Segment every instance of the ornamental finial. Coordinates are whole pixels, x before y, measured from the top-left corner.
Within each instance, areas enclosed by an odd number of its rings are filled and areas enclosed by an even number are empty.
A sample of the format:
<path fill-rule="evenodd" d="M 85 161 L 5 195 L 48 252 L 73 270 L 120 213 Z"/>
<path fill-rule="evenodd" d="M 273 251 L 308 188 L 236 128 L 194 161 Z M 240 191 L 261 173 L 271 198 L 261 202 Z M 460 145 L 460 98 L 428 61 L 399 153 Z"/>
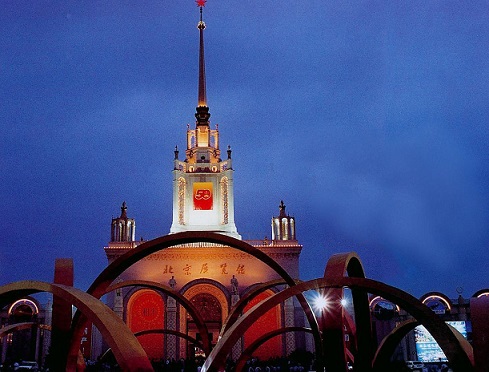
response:
<path fill-rule="evenodd" d="M 196 2 L 197 6 L 202 7 L 204 7 L 207 0 L 196 0 Z"/>

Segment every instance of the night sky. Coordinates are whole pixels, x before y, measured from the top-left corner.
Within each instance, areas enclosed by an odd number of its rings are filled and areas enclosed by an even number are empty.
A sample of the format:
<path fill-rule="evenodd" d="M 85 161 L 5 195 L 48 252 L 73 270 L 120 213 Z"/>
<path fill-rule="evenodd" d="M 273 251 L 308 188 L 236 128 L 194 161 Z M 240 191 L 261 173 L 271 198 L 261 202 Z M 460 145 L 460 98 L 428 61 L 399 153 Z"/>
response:
<path fill-rule="evenodd" d="M 327 259 L 332 253 L 356 251 L 363 261 L 368 277 L 396 286 L 418 297 L 429 291 L 441 291 L 453 298 L 462 287 L 464 298 L 489 285 L 489 1 L 259 1 L 209 0 L 204 10 L 207 93 L 212 128 L 219 124 L 223 152 L 229 143 L 233 151 L 236 226 L 245 240 L 270 237 L 270 223 L 282 199 L 296 220 L 298 240 L 304 246 L 301 257 L 301 280 L 322 276 Z M 0 284 L 26 279 L 52 281 L 55 257 L 73 257 L 75 265 L 75 286 L 85 290 L 107 263 L 103 248 L 109 242 L 111 218 L 119 215 L 122 202 L 127 201 L 129 217 L 136 218 L 136 238 L 152 239 L 169 233 L 172 215 L 172 174 L 174 146 L 184 149 L 187 123 L 194 127 L 198 76 L 198 8 L 194 1 L 121 0 L 89 1 L 3 0 L 0 15 L 0 61 L 1 185 Z"/>

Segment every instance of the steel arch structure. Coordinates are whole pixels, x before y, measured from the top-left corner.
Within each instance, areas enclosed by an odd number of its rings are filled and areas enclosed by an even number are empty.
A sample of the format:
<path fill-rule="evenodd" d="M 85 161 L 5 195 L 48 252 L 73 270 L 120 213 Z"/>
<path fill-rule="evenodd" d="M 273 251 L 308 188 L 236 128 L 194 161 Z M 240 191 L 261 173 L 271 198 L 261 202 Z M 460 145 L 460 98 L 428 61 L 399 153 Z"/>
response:
<path fill-rule="evenodd" d="M 147 329 L 149 330 L 145 330 L 134 333 L 136 337 L 142 336 L 148 334 L 168 334 L 176 336 L 184 339 L 201 348 L 203 347 L 202 343 L 194 338 L 184 333 L 172 330 L 162 329 Z M 100 358 L 102 360 L 107 357 L 107 355 L 113 351 L 109 348 L 104 352 Z"/>
<path fill-rule="evenodd" d="M 386 370 L 390 358 L 394 351 L 397 346 L 406 335 L 418 325 L 421 323 L 415 319 L 410 319 L 401 323 L 388 334 L 381 342 L 375 354 L 373 361 L 373 366 L 374 370 Z"/>
<path fill-rule="evenodd" d="M 224 334 L 229 328 L 239 317 L 248 303 L 254 298 L 266 290 L 286 283 L 283 279 L 278 279 L 257 285 L 249 292 L 244 295 L 234 306 L 231 310 L 226 320 L 221 328 L 220 335 Z"/>
<path fill-rule="evenodd" d="M 36 327 L 40 329 L 51 331 L 51 326 L 47 324 L 43 324 L 32 322 L 23 322 L 19 323 L 16 323 L 7 325 L 1 328 L 0 329 L 0 338 L 4 337 L 5 335 L 14 331 L 26 329 L 34 327 Z"/>
<path fill-rule="evenodd" d="M 202 339 L 203 350 L 206 356 L 210 353 L 211 346 L 208 337 L 208 330 L 202 317 L 197 311 L 190 301 L 179 293 L 167 286 L 156 282 L 137 280 L 131 280 L 129 281 L 125 281 L 111 285 L 107 288 L 106 293 L 108 293 L 120 288 L 138 286 L 153 289 L 164 293 L 174 298 L 179 302 L 181 306 L 185 308 L 190 315 L 194 320 L 197 326 Z"/>
<path fill-rule="evenodd" d="M 441 347 L 455 371 L 469 372 L 474 370 L 473 363 L 473 353 L 470 344 L 464 339 L 459 339 L 441 319 L 417 299 L 404 291 L 380 282 L 365 278 L 345 277 L 340 277 L 332 279 L 316 279 L 301 283 L 273 295 L 264 300 L 244 314 L 225 334 L 217 346 L 213 350 L 207 359 L 201 372 L 214 371 L 220 371 L 223 367 L 227 355 L 244 330 L 265 312 L 286 299 L 308 290 L 319 290 L 323 288 L 339 288 L 348 287 L 353 290 L 360 290 L 378 295 L 402 307 L 427 328 Z"/>
<path fill-rule="evenodd" d="M 135 337 L 130 331 L 124 322 L 102 302 L 89 294 L 73 287 L 68 286 L 37 281 L 21 281 L 8 284 L 0 287 L 0 308 L 4 306 L 14 298 L 18 298 L 35 293 L 45 292 L 50 293 L 54 296 L 62 298 L 73 305 L 91 321 L 95 324 L 108 344 L 112 348 L 115 358 L 125 371 L 152 371 L 153 369 L 149 360 L 145 352 Z"/>
<path fill-rule="evenodd" d="M 227 246 L 241 251 L 247 253 L 261 261 L 274 270 L 290 286 L 294 286 L 296 282 L 279 264 L 263 252 L 247 243 L 243 241 L 221 234 L 210 232 L 191 231 L 172 234 L 168 235 L 146 242 L 127 252 L 116 259 L 103 270 L 91 285 L 87 292 L 96 298 L 100 298 L 115 279 L 128 268 L 140 260 L 158 251 L 182 244 L 201 242 L 217 244 Z M 77 311 L 72 322 L 71 341 L 70 349 L 67 361 L 67 371 L 76 371 L 76 358 L 83 331 L 87 323 L 87 319 L 81 313 Z M 321 353 L 321 341 L 319 335 L 319 329 L 317 320 L 310 306 L 300 291 L 296 295 L 300 304 L 304 311 L 313 333 L 317 352 Z"/>
<path fill-rule="evenodd" d="M 253 352 L 261 345 L 270 339 L 281 334 L 289 332 L 305 332 L 312 333 L 312 330 L 310 328 L 302 327 L 286 327 L 278 329 L 269 332 L 263 335 L 257 339 L 243 351 L 236 363 L 236 371 L 244 371 L 243 369 L 248 358 L 251 358 Z"/>
<path fill-rule="evenodd" d="M 322 326 L 321 326 L 324 354 L 326 358 L 325 364 L 329 371 L 346 371 L 347 352 L 343 332 L 343 320 L 345 316 L 345 311 L 343 305 L 330 308 L 327 315 L 322 317 Z M 371 368 L 372 352 L 372 337 L 368 295 L 366 291 L 359 289 L 351 288 L 354 310 L 354 316 L 356 328 L 356 340 L 355 367 L 359 370 L 368 372 Z M 332 280 L 346 276 L 354 278 L 365 278 L 365 272 L 361 261 L 358 255 L 354 252 L 349 252 L 332 255 L 327 262 L 324 273 L 324 278 Z M 343 288 L 329 288 L 329 296 L 333 297 L 333 301 L 339 302 L 343 299 L 344 293 Z"/>
<path fill-rule="evenodd" d="M 184 333 L 178 331 L 165 329 L 148 329 L 150 330 L 145 330 L 137 332 L 134 335 L 137 337 L 142 336 L 148 334 L 168 334 L 176 336 L 184 339 L 201 348 L 203 347 L 202 343 L 194 338 Z"/>

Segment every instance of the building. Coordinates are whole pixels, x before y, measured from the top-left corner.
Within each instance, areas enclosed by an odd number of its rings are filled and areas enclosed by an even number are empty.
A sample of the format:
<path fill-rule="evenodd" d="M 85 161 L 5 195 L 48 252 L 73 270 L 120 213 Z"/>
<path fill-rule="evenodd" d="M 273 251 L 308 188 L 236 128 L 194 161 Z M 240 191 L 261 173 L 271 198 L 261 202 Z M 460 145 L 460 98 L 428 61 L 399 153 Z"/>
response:
<path fill-rule="evenodd" d="M 198 99 L 195 116 L 195 128 L 186 127 L 186 149 L 181 159 L 178 147 L 174 150 L 173 169 L 173 219 L 169 233 L 192 231 L 208 231 L 220 233 L 241 240 L 234 218 L 234 194 L 232 152 L 229 146 L 223 155 L 220 149 L 218 126 L 211 128 L 209 107 L 207 103 L 204 51 L 204 36 L 205 24 L 202 18 L 202 2 L 200 6 L 200 20 L 198 24 L 200 39 L 199 58 Z M 197 307 L 212 335 L 212 343 L 216 342 L 220 330 L 233 304 L 258 284 L 281 278 L 265 264 L 249 255 L 226 246 L 194 243 L 171 248 L 148 257 L 124 272 L 119 281 L 137 280 L 151 281 L 167 285 L 177 291 Z M 138 337 L 151 359 L 181 359 L 197 354 L 201 351 L 187 340 L 172 334 L 161 334 L 158 330 L 169 330 L 179 332 L 198 340 L 200 336 L 194 322 L 173 298 L 140 286 L 120 289 L 108 296 L 108 303 L 125 321 L 133 332 L 155 331 Z M 278 216 L 272 218 L 271 237 L 247 242 L 273 258 L 294 278 L 299 278 L 299 257 L 302 247 L 296 239 L 295 219 L 287 214 L 285 204 L 281 201 Z M 287 326 L 304 325 L 304 314 L 298 304 L 291 300 L 268 312 L 266 316 L 247 331 L 236 351 L 238 353 L 266 331 Z M 135 240 L 135 221 L 127 216 L 127 205 L 123 202 L 120 217 L 112 219 L 111 240 L 105 250 L 109 263 L 143 242 Z M 286 355 L 299 348 L 305 348 L 305 335 L 288 333 L 270 340 L 255 354 L 261 358 Z M 250 303 L 250 307 L 272 293 L 270 289 Z"/>
<path fill-rule="evenodd" d="M 0 364 L 6 365 L 23 360 L 34 361 L 44 361 L 49 352 L 49 348 L 51 340 L 51 320 L 52 316 L 51 303 L 42 305 L 37 299 L 27 296 L 16 301 L 6 307 L 0 311 L 0 330 L 2 334 L 0 337 Z"/>
<path fill-rule="evenodd" d="M 150 255 L 118 277 L 119 282 L 137 280 L 162 284 L 182 295 L 197 309 L 211 332 L 211 343 L 217 343 L 219 333 L 233 305 L 259 284 L 279 278 L 275 272 L 258 260 L 245 253 L 226 246 L 206 243 L 193 243 L 178 246 Z M 198 0 L 201 7 L 201 18 L 198 27 L 200 39 L 198 93 L 195 128 L 187 128 L 185 153 L 180 160 L 180 152 L 176 146 L 173 161 L 173 218 L 169 233 L 174 234 L 189 231 L 209 231 L 241 239 L 234 218 L 234 185 L 231 147 L 221 155 L 218 126 L 211 128 L 209 107 L 207 103 L 204 52 L 204 35 L 205 25 L 202 19 L 202 6 L 205 0 Z M 178 359 L 198 355 L 201 351 L 194 341 L 201 341 L 196 322 L 174 298 L 139 283 L 123 289 L 118 289 L 108 295 L 108 302 L 116 314 L 125 320 L 133 332 L 140 335 L 140 341 L 152 359 Z M 0 349 L 1 361 L 24 359 L 44 361 L 50 342 L 50 331 L 60 327 L 51 325 L 51 304 L 43 307 L 33 298 L 27 297 L 8 305 L 0 314 Z M 272 218 L 271 237 L 247 242 L 278 262 L 294 278 L 299 278 L 299 256 L 303 247 L 297 241 L 295 230 L 295 219 L 287 214 L 285 204 L 280 202 L 278 216 Z M 487 334 L 486 314 L 476 300 L 488 295 L 485 291 L 476 294 L 469 300 L 451 300 L 440 294 L 427 294 L 421 300 L 444 320 L 463 324 L 468 340 L 483 340 Z M 269 311 L 247 330 L 235 348 L 235 356 L 268 330 L 305 323 L 302 309 L 291 299 Z M 109 263 L 143 243 L 135 239 L 136 221 L 128 216 L 127 205 L 123 202 L 120 217 L 112 219 L 110 241 L 105 250 Z M 379 345 L 400 323 L 413 320 L 409 313 L 377 296 L 370 303 L 375 340 Z M 268 341 L 255 354 L 263 359 L 290 353 L 308 346 L 305 335 L 298 333 L 288 333 Z M 394 356 L 399 360 L 430 358 L 436 345 L 417 329 L 406 337 Z M 103 350 L 101 338 L 87 329 L 81 341 L 81 351 L 87 356 L 99 356 Z M 343 329 L 347 347 L 354 343 L 348 336 L 356 334 L 353 327 Z M 270 289 L 248 304 L 248 308 L 274 292 Z M 71 315 L 71 303 L 64 313 Z M 479 337 L 473 337 L 478 331 Z"/>

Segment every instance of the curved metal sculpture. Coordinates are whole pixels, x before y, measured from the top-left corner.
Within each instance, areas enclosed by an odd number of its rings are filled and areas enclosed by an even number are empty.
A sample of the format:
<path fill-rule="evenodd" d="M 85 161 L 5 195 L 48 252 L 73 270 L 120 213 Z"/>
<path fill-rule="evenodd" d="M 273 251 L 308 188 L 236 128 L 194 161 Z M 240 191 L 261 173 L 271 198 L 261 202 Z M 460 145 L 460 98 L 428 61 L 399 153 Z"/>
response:
<path fill-rule="evenodd" d="M 168 334 L 176 336 L 184 339 L 199 347 L 199 348 L 203 348 L 203 344 L 199 341 L 192 337 L 184 333 L 178 331 L 165 329 L 151 329 L 149 330 L 145 330 L 137 332 L 134 335 L 137 337 L 142 336 L 148 334 Z"/>
<path fill-rule="evenodd" d="M 108 293 L 120 288 L 138 286 L 153 289 L 164 293 L 176 299 L 187 311 L 194 320 L 202 339 L 202 348 L 206 356 L 210 353 L 211 345 L 208 337 L 209 333 L 206 325 L 202 317 L 189 300 L 168 286 L 155 282 L 139 280 L 131 280 L 117 283 L 112 285 L 107 288 L 106 293 Z"/>
<path fill-rule="evenodd" d="M 114 355 L 119 364 L 124 367 L 124 371 L 153 371 L 151 364 L 145 352 L 135 337 L 130 331 L 124 322 L 102 302 L 87 293 L 75 288 L 58 284 L 53 284 L 37 281 L 21 281 L 5 285 L 0 287 L 0 307 L 4 306 L 14 298 L 18 298 L 35 293 L 44 292 L 52 293 L 54 296 L 62 298 L 74 306 L 92 322 L 98 328 L 105 340 L 114 351 Z"/>
<path fill-rule="evenodd" d="M 373 371 L 383 371 L 388 370 L 390 358 L 393 354 L 396 348 L 404 337 L 417 326 L 421 323 L 415 319 L 410 319 L 401 323 L 388 334 L 382 341 L 378 348 L 373 361 Z M 449 325 L 450 330 L 459 341 L 464 349 L 466 348 L 466 341 L 460 333 L 453 327 Z M 472 350 L 468 349 L 465 353 L 470 354 Z M 465 341 L 461 341 L 462 338 Z"/>
<path fill-rule="evenodd" d="M 426 304 L 426 303 L 428 299 L 433 298 L 437 300 L 437 301 L 441 301 L 447 308 L 447 311 L 450 312 L 451 310 L 451 301 L 448 296 L 440 292 L 428 292 L 418 299 L 423 303 Z"/>
<path fill-rule="evenodd" d="M 286 327 L 278 329 L 269 332 L 263 335 L 257 339 L 244 350 L 238 360 L 237 359 L 235 370 L 239 372 L 240 371 L 244 371 L 245 363 L 251 358 L 254 351 L 261 345 L 270 339 L 281 334 L 289 332 L 305 332 L 312 333 L 312 330 L 310 328 L 302 327 Z"/>
<path fill-rule="evenodd" d="M 348 277 L 341 277 L 332 279 L 316 279 L 301 283 L 286 289 L 264 300 L 244 314 L 228 331 L 211 353 L 202 368 L 202 372 L 220 370 L 224 366 L 226 357 L 235 343 L 246 329 L 264 313 L 279 303 L 299 293 L 309 290 L 318 290 L 324 288 L 341 288 L 346 286 L 353 290 L 357 289 L 381 296 L 390 301 L 397 304 L 407 311 L 427 328 L 444 352 L 454 370 L 468 372 L 473 371 L 473 357 L 470 345 L 466 340 L 457 338 L 447 325 L 440 318 L 413 296 L 399 289 L 371 279 Z"/>
<path fill-rule="evenodd" d="M 381 342 L 377 350 L 373 360 L 373 367 L 374 371 L 380 371 L 387 370 L 390 360 L 390 358 L 398 345 L 405 336 L 417 326 L 421 323 L 415 319 L 410 319 L 401 323 L 392 330 Z"/>
<path fill-rule="evenodd" d="M 484 296 L 489 296 L 489 288 L 487 288 L 479 290 L 472 295 L 472 297 L 479 298 L 477 297 Z"/>
<path fill-rule="evenodd" d="M 96 298 L 100 298 L 115 279 L 133 264 L 155 252 L 178 245 L 199 242 L 213 243 L 228 246 L 239 250 L 249 254 L 263 262 L 271 268 L 286 281 L 289 286 L 293 286 L 296 284 L 294 279 L 275 261 L 263 252 L 243 241 L 217 233 L 192 231 L 172 234 L 168 235 L 146 242 L 131 250 L 116 259 L 104 269 L 91 285 L 87 292 Z M 76 371 L 76 356 L 78 352 L 79 344 L 87 321 L 79 311 L 76 312 L 72 324 L 72 336 L 70 350 L 68 357 L 67 371 Z M 296 296 L 304 311 L 313 332 L 317 352 L 321 353 L 321 343 L 317 321 L 308 303 L 300 291 Z"/>
<path fill-rule="evenodd" d="M 157 333 L 168 334 L 173 335 L 184 339 L 199 347 L 199 348 L 203 348 L 203 346 L 201 342 L 190 336 L 184 333 L 178 331 L 163 329 L 151 329 L 149 330 L 145 330 L 137 332 L 134 335 L 137 337 L 142 336 L 148 334 L 159 334 Z M 103 360 L 112 352 L 111 347 L 104 352 L 100 358 L 100 360 Z"/>
<path fill-rule="evenodd" d="M 280 279 L 262 283 L 256 286 L 242 297 L 240 299 L 234 306 L 231 311 L 226 320 L 223 324 L 221 328 L 220 335 L 223 335 L 229 328 L 239 317 L 248 303 L 254 298 L 266 290 L 277 286 L 278 285 L 282 285 L 287 283 L 283 279 Z"/>
<path fill-rule="evenodd" d="M 346 371 L 346 356 L 347 352 L 343 332 L 343 326 L 344 310 L 343 306 L 337 306 L 329 310 L 327 314 L 323 314 L 322 324 L 323 342 L 324 353 L 330 353 L 326 358 L 326 366 L 329 371 Z M 357 330 L 356 334 L 357 350 L 355 354 L 355 369 L 367 372 L 371 369 L 372 351 L 372 340 L 368 293 L 362 289 L 351 289 L 353 302 L 355 323 Z M 359 257 L 355 252 L 349 252 L 332 255 L 325 266 L 324 279 L 332 279 L 344 277 L 347 273 L 349 277 L 360 278 L 365 278 L 363 266 Z M 344 295 L 344 288 L 330 288 L 329 297 L 333 297 L 333 301 L 341 301 Z"/>
<path fill-rule="evenodd" d="M 33 322 L 23 322 L 19 323 L 16 323 L 7 325 L 1 328 L 0 329 L 0 338 L 4 337 L 5 336 L 9 333 L 16 331 L 30 328 L 35 327 L 45 330 L 51 330 L 51 326 L 46 324 L 42 324 Z"/>

